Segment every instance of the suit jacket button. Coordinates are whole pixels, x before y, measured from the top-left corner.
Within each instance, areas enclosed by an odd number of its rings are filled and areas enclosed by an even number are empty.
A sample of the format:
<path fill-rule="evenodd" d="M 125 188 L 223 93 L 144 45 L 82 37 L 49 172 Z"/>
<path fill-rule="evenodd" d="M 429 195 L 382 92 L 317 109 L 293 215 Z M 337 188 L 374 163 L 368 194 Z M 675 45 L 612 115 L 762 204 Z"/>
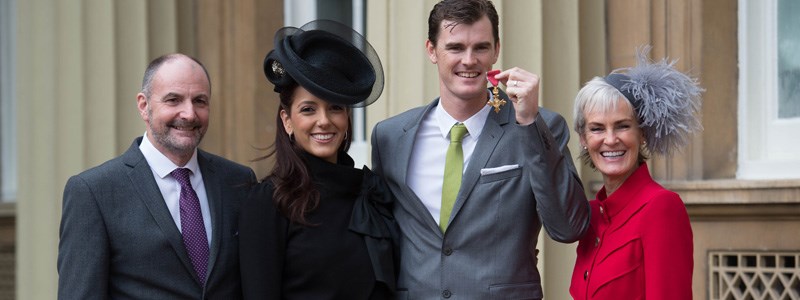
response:
<path fill-rule="evenodd" d="M 584 279 L 585 281 L 588 277 L 588 270 L 586 270 L 584 274 Z"/>
<path fill-rule="evenodd" d="M 450 298 L 452 295 L 452 293 L 448 290 L 447 289 L 442 292 L 442 297 L 445 298 Z"/>
<path fill-rule="evenodd" d="M 443 254 L 446 256 L 450 256 L 452 254 L 453 250 L 450 248 L 448 247 L 443 250 Z"/>

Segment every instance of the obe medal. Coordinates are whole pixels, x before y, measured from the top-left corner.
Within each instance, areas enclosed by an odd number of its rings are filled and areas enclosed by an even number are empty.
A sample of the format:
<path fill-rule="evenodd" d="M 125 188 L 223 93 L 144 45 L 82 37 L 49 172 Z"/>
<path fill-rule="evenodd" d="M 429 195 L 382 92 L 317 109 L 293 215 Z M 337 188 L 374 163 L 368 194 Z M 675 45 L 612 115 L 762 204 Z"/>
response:
<path fill-rule="evenodd" d="M 492 89 L 492 95 L 491 99 L 486 103 L 494 108 L 494 110 L 497 114 L 500 110 L 500 107 L 506 104 L 506 100 L 501 99 L 499 94 L 499 90 L 498 86 L 499 82 L 495 77 L 501 70 L 492 70 L 487 73 L 487 77 L 488 81 L 492 84 L 493 88 Z"/>

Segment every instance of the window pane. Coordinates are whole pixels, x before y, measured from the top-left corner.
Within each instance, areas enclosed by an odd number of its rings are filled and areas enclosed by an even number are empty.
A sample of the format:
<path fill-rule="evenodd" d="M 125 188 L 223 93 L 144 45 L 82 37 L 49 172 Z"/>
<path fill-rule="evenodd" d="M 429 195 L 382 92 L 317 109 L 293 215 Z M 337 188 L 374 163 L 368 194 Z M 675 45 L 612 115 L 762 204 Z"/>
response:
<path fill-rule="evenodd" d="M 14 100 L 14 79 L 13 75 L 15 70 L 14 49 L 14 33 L 16 18 L 15 14 L 15 0 L 0 0 L 0 202 L 16 201 L 17 182 L 16 129 L 16 110 Z"/>
<path fill-rule="evenodd" d="M 796 0 L 779 0 L 778 5 L 778 64 L 779 88 L 778 95 L 779 99 L 778 108 L 778 118 L 793 118 L 800 117 L 800 29 L 800 1 Z"/>

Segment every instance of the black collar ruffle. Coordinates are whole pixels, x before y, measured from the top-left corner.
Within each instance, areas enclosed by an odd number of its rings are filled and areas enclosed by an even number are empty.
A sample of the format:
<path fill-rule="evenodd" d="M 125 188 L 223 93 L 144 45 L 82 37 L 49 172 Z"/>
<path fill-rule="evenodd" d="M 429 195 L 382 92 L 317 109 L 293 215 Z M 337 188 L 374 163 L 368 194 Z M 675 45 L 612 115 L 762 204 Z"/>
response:
<path fill-rule="evenodd" d="M 361 169 L 355 169 L 353 159 L 345 153 L 339 153 L 336 165 L 312 155 L 305 157 L 313 177 L 322 190 L 319 192 L 356 197 L 348 229 L 363 236 L 374 272 L 376 280 L 383 283 L 393 291 L 396 291 L 396 276 L 399 265 L 399 228 L 392 214 L 394 198 L 382 179 L 365 166 Z"/>

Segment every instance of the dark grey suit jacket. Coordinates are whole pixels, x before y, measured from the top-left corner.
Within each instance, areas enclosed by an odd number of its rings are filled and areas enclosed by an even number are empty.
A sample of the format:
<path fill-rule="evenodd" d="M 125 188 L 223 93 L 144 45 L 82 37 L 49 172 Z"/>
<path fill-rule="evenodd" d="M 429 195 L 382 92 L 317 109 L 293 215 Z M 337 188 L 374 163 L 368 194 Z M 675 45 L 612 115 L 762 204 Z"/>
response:
<path fill-rule="evenodd" d="M 517 125 L 512 104 L 503 106 L 499 113 L 490 112 L 462 180 L 462 184 L 452 211 L 447 231 L 443 234 L 425 206 L 407 184 L 408 164 L 412 155 L 426 155 L 412 152 L 421 121 L 438 103 L 438 99 L 427 106 L 413 109 L 377 124 L 372 133 L 373 170 L 384 178 L 397 200 L 394 212 L 403 234 L 401 245 L 401 265 L 398 283 L 398 299 L 433 299 L 452 297 L 456 299 L 542 299 L 541 281 L 537 268 L 537 240 L 542 224 L 555 241 L 574 242 L 587 230 L 589 223 L 589 207 L 567 146 L 569 133 L 565 120 L 558 114 L 541 107 L 536 122 L 527 126 Z"/>
<path fill-rule="evenodd" d="M 149 166 L 139 149 L 140 136 L 123 155 L 72 177 L 68 181 L 64 190 L 58 260 L 59 283 L 58 299 L 241 299 L 241 293 L 238 254 L 237 220 L 239 207 L 246 184 L 256 181 L 252 169 L 198 149 L 198 160 L 207 193 L 211 215 L 212 234 L 207 281 L 204 289 L 196 278 L 180 233 L 171 216 Z"/>

